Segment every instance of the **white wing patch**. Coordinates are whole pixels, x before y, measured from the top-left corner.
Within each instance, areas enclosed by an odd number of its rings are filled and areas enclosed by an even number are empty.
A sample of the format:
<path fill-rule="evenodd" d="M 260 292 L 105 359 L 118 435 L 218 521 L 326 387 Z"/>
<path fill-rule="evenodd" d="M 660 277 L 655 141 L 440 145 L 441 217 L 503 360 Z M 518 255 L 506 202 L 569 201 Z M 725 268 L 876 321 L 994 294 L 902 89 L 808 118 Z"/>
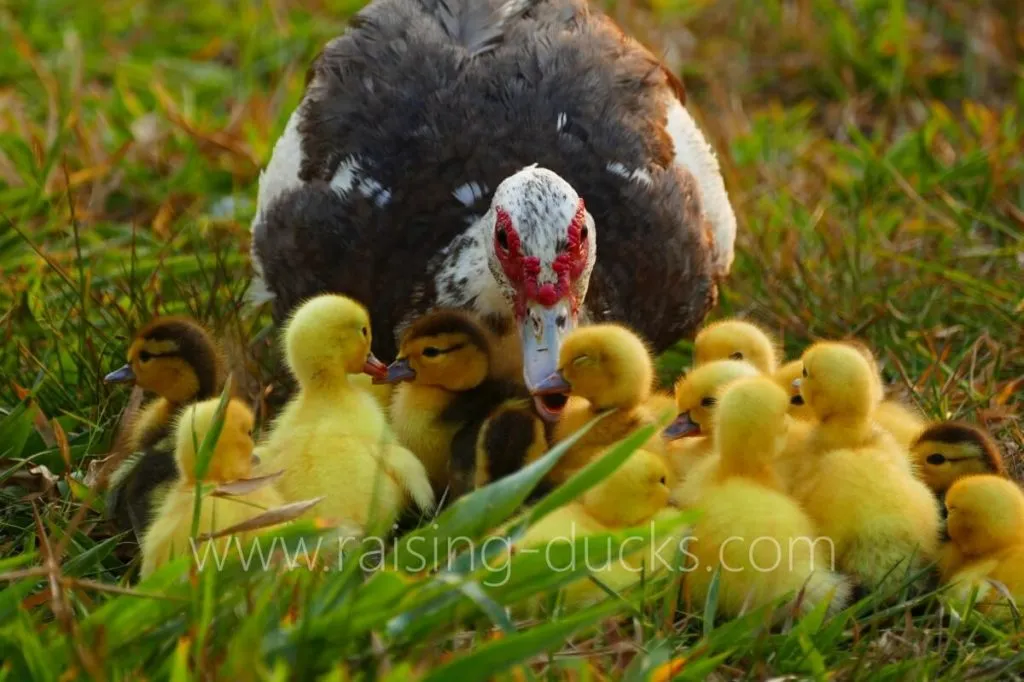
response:
<path fill-rule="evenodd" d="M 253 233 L 251 252 L 251 260 L 255 274 L 246 296 L 250 305 L 257 306 L 274 298 L 274 294 L 269 289 L 263 279 L 263 268 L 256 252 L 255 247 L 263 221 L 262 214 L 266 207 L 282 194 L 303 184 L 299 174 L 302 158 L 301 141 L 298 129 L 301 105 L 292 112 L 281 136 L 275 144 L 270 160 L 265 168 L 260 174 L 258 185 L 256 210 L 251 226 Z"/>
<path fill-rule="evenodd" d="M 262 211 L 275 199 L 286 191 L 303 184 L 299 177 L 299 171 L 302 160 L 301 142 L 298 129 L 301 104 L 291 115 L 281 136 L 275 144 L 270 161 L 260 175 L 257 197 L 257 210 L 253 223 L 254 227 L 260 222 Z"/>
<path fill-rule="evenodd" d="M 471 181 L 456 188 L 452 193 L 455 198 L 466 207 L 471 206 L 486 196 L 487 190 L 486 186 L 474 181 Z"/>
<path fill-rule="evenodd" d="M 717 273 L 721 276 L 728 274 L 734 257 L 734 245 L 736 233 L 736 219 L 728 197 L 715 153 L 683 105 L 674 95 L 670 95 L 667 105 L 666 131 L 673 141 L 675 152 L 675 163 L 691 173 L 699 184 L 704 212 L 713 227 L 715 245 L 714 262 Z"/>
<path fill-rule="evenodd" d="M 364 170 L 358 158 L 352 155 L 344 159 L 339 165 L 330 183 L 331 188 L 338 194 L 339 198 L 344 199 L 352 192 L 356 191 L 364 197 L 373 199 L 376 206 L 381 207 L 386 206 L 390 201 L 392 192 L 373 178 L 364 174 Z"/>
<path fill-rule="evenodd" d="M 649 186 L 653 184 L 653 180 L 647 170 L 640 168 L 635 169 L 631 171 L 624 165 L 618 162 L 612 162 L 605 167 L 610 172 L 631 182 L 639 182 Z"/>

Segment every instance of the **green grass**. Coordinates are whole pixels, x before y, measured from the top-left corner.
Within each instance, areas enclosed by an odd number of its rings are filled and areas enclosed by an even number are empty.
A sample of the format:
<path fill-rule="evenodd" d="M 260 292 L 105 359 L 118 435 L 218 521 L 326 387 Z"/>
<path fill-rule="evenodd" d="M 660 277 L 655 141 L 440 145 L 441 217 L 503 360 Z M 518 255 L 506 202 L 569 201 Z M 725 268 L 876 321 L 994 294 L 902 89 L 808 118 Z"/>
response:
<path fill-rule="evenodd" d="M 1007 675 L 1024 661 L 1019 634 L 995 630 L 974 614 L 952 613 L 940 597 L 910 591 L 892 606 L 872 598 L 831 619 L 813 615 L 773 631 L 759 613 L 715 626 L 713 605 L 677 610 L 678 575 L 649 581 L 637 592 L 580 613 L 557 609 L 550 619 L 509 619 L 502 608 L 548 594 L 570 578 L 520 558 L 507 587 L 480 590 L 481 573 L 463 559 L 446 581 L 426 575 L 284 572 L 205 571 L 190 583 L 176 583 L 177 565 L 131 595 L 131 567 L 95 511 L 84 508 L 87 464 L 109 452 L 127 392 L 102 385 L 101 376 L 122 363 L 126 338 L 135 325 L 156 313 L 187 312 L 205 320 L 227 340 L 254 393 L 273 383 L 278 369 L 268 317 L 244 312 L 248 242 L 257 175 L 299 97 L 308 61 L 362 3 L 352 0 L 246 3 L 13 0 L 0 7 L 0 575 L 0 679 L 126 677 L 266 679 L 376 675 L 387 678 L 647 679 L 653 669 L 682 678 L 802 677 L 954 679 Z M 740 224 L 736 263 L 715 315 L 747 314 L 773 328 L 793 355 L 812 339 L 856 334 L 876 348 L 892 390 L 930 415 L 982 422 L 996 435 L 1015 475 L 1024 478 L 1024 432 L 1019 421 L 1024 363 L 1024 46 L 1019 3 L 852 0 L 662 0 L 648 3 L 605 2 L 614 18 L 661 53 L 685 77 L 691 109 L 717 147 Z M 529 475 L 468 501 L 478 522 L 469 534 L 502 520 L 529 486 Z M 684 341 L 660 363 L 667 377 L 689 360 Z M 465 518 L 439 519 L 439 535 L 463 532 Z"/>

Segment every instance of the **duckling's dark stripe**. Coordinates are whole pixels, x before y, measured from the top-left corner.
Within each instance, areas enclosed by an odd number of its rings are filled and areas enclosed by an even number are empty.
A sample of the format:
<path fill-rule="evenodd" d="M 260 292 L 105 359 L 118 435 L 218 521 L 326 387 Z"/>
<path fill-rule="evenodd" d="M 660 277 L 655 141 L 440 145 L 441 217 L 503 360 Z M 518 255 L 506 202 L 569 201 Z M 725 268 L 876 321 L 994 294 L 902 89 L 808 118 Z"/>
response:
<path fill-rule="evenodd" d="M 489 349 L 489 344 L 486 334 L 470 315 L 461 311 L 441 311 L 429 314 L 412 323 L 405 333 L 403 342 L 418 338 L 451 334 L 463 334 L 468 337 L 470 343 L 480 348 Z"/>
<path fill-rule="evenodd" d="M 482 422 L 501 404 L 508 399 L 529 397 L 525 388 L 513 382 L 493 379 L 487 379 L 475 388 L 457 393 L 439 416 L 439 420 L 446 423 L 465 423 Z"/>
<path fill-rule="evenodd" d="M 465 348 L 468 344 L 464 343 L 459 343 L 446 348 L 434 348 L 434 350 L 436 355 L 442 355 L 449 354 L 458 350 Z"/>
<path fill-rule="evenodd" d="M 521 469 L 525 462 L 526 456 L 534 439 L 534 417 L 527 409 L 522 410 L 508 410 L 495 417 L 489 424 L 482 445 L 487 461 L 490 480 L 498 480 Z"/>
<path fill-rule="evenodd" d="M 146 328 L 140 331 L 138 336 L 146 340 L 157 341 L 172 341 L 178 344 L 178 350 L 171 354 L 179 356 L 193 368 L 200 388 L 195 399 L 202 400 L 214 397 L 218 394 L 219 364 L 215 343 L 206 331 L 194 321 L 162 318 L 158 318 Z"/>
<path fill-rule="evenodd" d="M 935 424 L 925 429 L 917 439 L 918 443 L 930 441 L 946 443 L 954 445 L 967 443 L 977 445 L 981 453 L 988 462 L 993 471 L 1001 474 L 1005 472 L 1005 466 L 998 448 L 987 433 L 980 428 L 961 422 L 947 421 Z"/>

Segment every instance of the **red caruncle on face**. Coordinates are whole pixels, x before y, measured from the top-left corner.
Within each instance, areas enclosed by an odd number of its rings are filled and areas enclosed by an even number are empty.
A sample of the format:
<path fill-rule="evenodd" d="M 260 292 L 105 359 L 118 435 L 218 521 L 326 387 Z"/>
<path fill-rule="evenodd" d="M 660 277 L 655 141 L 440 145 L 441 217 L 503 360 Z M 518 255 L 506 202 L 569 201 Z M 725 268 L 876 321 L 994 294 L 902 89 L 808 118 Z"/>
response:
<path fill-rule="evenodd" d="M 547 307 L 554 305 L 561 299 L 570 298 L 573 314 L 577 313 L 580 302 L 573 293 L 572 284 L 585 272 L 589 250 L 590 231 L 587 226 L 585 205 L 582 197 L 578 202 L 576 211 L 567 228 L 566 248 L 556 256 L 550 266 L 555 276 L 555 283 L 539 283 L 542 266 L 538 256 L 524 256 L 522 252 L 522 242 L 509 213 L 499 206 L 495 208 L 496 217 L 493 246 L 504 273 L 516 290 L 515 311 L 517 318 L 525 317 L 527 303 L 533 301 Z"/>

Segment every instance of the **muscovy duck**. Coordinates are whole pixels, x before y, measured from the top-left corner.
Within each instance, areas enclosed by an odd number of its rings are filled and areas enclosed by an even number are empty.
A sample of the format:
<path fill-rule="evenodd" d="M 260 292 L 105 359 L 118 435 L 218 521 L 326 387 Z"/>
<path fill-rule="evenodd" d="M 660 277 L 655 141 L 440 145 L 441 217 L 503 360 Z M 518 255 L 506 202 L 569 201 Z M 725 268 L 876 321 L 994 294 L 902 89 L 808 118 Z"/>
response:
<path fill-rule="evenodd" d="M 329 290 L 364 301 L 378 327 L 373 350 L 380 358 L 394 358 L 397 337 L 416 316 L 441 306 L 469 308 L 518 351 L 508 353 L 532 390 L 555 370 L 562 337 L 578 324 L 608 320 L 626 324 L 642 335 L 657 353 L 694 331 L 716 299 L 717 282 L 730 271 L 736 223 L 714 153 L 685 109 L 683 85 L 650 52 L 582 0 L 375 0 L 354 16 L 345 32 L 327 44 L 309 69 L 305 96 L 290 118 L 260 179 L 253 229 L 254 302 L 271 300 L 278 324 L 304 299 Z M 565 397 L 550 394 L 536 400 L 546 418 L 556 417 Z"/>

